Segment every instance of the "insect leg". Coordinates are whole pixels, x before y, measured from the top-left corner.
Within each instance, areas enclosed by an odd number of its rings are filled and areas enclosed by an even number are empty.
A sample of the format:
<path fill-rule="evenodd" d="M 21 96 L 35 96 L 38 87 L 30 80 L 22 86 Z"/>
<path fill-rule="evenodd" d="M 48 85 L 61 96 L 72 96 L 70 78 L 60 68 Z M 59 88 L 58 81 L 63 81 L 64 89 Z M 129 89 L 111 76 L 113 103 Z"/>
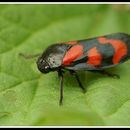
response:
<path fill-rule="evenodd" d="M 60 77 L 60 97 L 59 104 L 60 106 L 63 105 L 63 79 L 64 79 L 62 70 L 59 70 L 58 73 L 59 79 Z"/>
<path fill-rule="evenodd" d="M 83 93 L 86 93 L 86 90 L 82 84 L 78 75 L 75 71 L 70 71 L 71 74 L 74 75 L 78 83 L 80 88 L 82 89 Z"/>
<path fill-rule="evenodd" d="M 35 58 L 40 56 L 41 54 L 30 55 L 26 55 L 22 53 L 19 53 L 19 56 L 21 56 L 25 58 L 26 59 L 30 59 Z"/>
<path fill-rule="evenodd" d="M 97 72 L 101 74 L 106 75 L 113 78 L 120 79 L 120 76 L 117 74 L 110 73 L 104 70 L 95 70 L 90 72 Z"/>
<path fill-rule="evenodd" d="M 115 78 L 120 79 L 120 76 L 117 74 L 110 73 L 106 71 L 102 70 L 100 73 L 108 76 L 111 77 Z"/>

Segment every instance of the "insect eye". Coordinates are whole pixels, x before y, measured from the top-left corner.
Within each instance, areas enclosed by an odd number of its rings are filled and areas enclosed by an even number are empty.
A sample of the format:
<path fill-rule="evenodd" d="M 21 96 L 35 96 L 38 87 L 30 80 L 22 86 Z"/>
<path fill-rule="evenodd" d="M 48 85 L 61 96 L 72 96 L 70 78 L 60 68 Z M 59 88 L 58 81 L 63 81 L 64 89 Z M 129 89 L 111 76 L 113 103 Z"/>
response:
<path fill-rule="evenodd" d="M 44 64 L 46 62 L 42 59 L 41 59 L 38 61 L 42 64 Z"/>
<path fill-rule="evenodd" d="M 45 66 L 45 69 L 48 69 L 49 67 L 50 66 Z"/>

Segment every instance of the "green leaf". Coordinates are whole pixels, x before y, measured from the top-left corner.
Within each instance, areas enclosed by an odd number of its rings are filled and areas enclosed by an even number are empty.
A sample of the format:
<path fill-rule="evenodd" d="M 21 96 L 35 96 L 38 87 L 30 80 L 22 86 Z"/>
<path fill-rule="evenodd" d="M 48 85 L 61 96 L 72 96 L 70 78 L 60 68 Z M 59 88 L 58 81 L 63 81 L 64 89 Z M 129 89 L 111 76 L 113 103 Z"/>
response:
<path fill-rule="evenodd" d="M 27 60 L 19 56 L 19 53 L 32 54 L 42 53 L 49 45 L 59 42 L 82 39 L 118 32 L 130 33 L 130 23 L 129 10 L 128 6 L 124 5 L 73 5 L 61 4 L 49 5 L 0 5 L 0 126 L 9 125 L 16 125 L 49 126 L 56 125 L 93 126 L 130 125 L 130 86 L 129 82 L 130 76 L 130 60 L 120 65 L 115 68 L 109 69 L 109 71 L 120 75 L 122 79 L 115 79 L 105 76 L 88 72 L 83 72 L 79 73 L 81 79 L 87 90 L 87 94 L 83 94 L 74 78 L 67 73 L 65 74 L 64 91 L 64 104 L 61 108 L 58 104 L 59 98 L 59 82 L 57 73 L 41 74 L 38 70 L 36 64 L 36 59 Z"/>

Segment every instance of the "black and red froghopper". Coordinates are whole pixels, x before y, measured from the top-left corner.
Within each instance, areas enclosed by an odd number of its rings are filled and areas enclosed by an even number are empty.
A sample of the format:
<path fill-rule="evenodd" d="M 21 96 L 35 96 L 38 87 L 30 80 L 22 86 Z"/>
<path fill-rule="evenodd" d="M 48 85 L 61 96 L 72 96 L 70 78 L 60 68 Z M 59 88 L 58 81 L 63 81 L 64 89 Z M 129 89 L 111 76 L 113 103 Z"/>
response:
<path fill-rule="evenodd" d="M 79 85 L 85 93 L 85 89 L 80 81 L 79 76 L 78 78 L 77 71 L 80 70 L 85 70 L 94 72 L 98 72 L 109 76 L 119 78 L 119 76 L 115 74 L 107 73 L 104 69 L 112 67 L 114 67 L 117 65 L 126 61 L 130 58 L 130 35 L 123 33 L 114 33 L 108 35 L 82 40 L 78 40 L 61 43 L 54 44 L 48 47 L 38 59 L 37 64 L 39 70 L 43 73 L 47 73 L 53 71 L 57 71 L 60 78 L 60 105 L 62 104 L 63 98 L 63 82 L 64 70 L 68 70 L 71 74 L 75 75 Z"/>

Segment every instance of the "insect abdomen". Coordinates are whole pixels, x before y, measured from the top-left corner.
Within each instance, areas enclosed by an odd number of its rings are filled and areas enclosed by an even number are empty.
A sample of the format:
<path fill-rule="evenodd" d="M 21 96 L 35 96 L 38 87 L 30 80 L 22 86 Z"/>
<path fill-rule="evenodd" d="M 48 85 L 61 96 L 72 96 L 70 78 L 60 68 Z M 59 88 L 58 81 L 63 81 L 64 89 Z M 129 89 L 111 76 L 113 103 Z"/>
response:
<path fill-rule="evenodd" d="M 130 57 L 130 35 L 122 33 L 115 33 L 109 35 L 101 36 L 89 39 L 76 41 L 71 42 L 67 42 L 67 44 L 69 44 L 73 45 L 66 53 L 63 60 L 63 65 L 71 66 L 77 64 L 84 63 L 97 67 L 102 68 L 107 66 L 108 67 L 114 65 L 116 65 L 125 61 Z M 85 60 L 86 58 L 86 62 Z"/>
<path fill-rule="evenodd" d="M 113 64 L 118 64 L 124 61 L 129 58 L 130 54 L 129 56 L 130 52 L 130 36 L 126 34 L 121 33 L 117 33 L 115 34 L 109 35 L 101 37 L 98 37 L 97 39 L 99 42 L 99 44 L 104 45 L 109 45 L 103 50 L 104 49 L 100 50 L 102 49 L 98 50 L 102 52 L 103 51 L 104 51 L 104 55 L 109 55 L 111 57 L 107 57 L 110 59 L 112 65 Z M 107 58 L 105 61 L 105 56 L 104 57 L 104 62 L 106 61 L 107 64 Z M 111 55 L 108 54 L 111 53 Z"/>

